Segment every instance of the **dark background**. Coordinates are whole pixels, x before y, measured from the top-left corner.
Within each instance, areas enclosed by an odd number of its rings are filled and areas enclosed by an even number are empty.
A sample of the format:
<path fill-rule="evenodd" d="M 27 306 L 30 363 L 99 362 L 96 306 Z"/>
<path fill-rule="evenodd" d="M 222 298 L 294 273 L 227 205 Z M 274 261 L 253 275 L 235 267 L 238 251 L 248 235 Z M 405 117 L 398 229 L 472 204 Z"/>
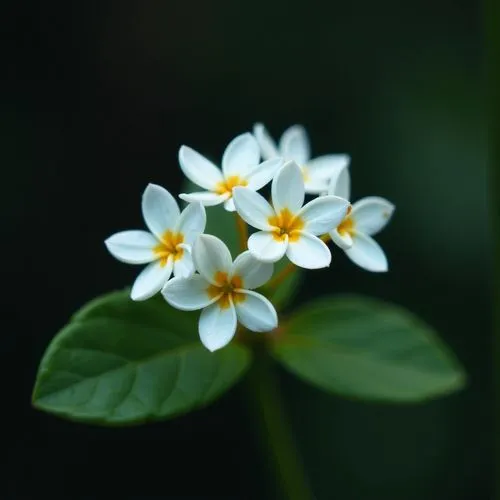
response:
<path fill-rule="evenodd" d="M 357 292 L 387 299 L 412 309 L 434 326 L 462 361 L 470 377 L 467 391 L 420 406 L 389 406 L 348 402 L 319 392 L 283 373 L 281 378 L 297 439 L 318 500 L 485 499 L 490 497 L 492 426 L 490 262 L 486 192 L 485 106 L 483 102 L 482 32 L 479 8 L 475 1 L 317 1 L 132 1 L 106 0 L 99 2 L 6 2 L 1 14 L 7 38 L 3 69 L 5 84 L 2 129 L 3 318 L 1 361 L 3 397 L 1 498 L 232 498 L 237 499 L 278 498 L 260 456 L 241 385 L 207 409 L 176 420 L 139 428 L 112 430 L 69 423 L 31 409 L 30 395 L 38 363 L 51 338 L 77 308 L 96 295 L 130 284 L 139 269 L 116 262 L 105 250 L 103 239 L 120 229 L 141 228 L 140 195 L 148 182 L 156 182 L 177 193 L 181 180 L 176 151 L 184 143 L 217 159 L 230 139 L 262 120 L 276 138 L 291 124 L 302 123 L 310 133 L 314 155 L 343 151 L 352 154 L 353 200 L 371 194 L 388 197 L 398 207 L 393 221 L 378 238 L 390 257 L 390 273 L 381 276 L 356 269 L 339 250 L 329 271 L 309 276 L 298 302 L 329 292 Z"/>

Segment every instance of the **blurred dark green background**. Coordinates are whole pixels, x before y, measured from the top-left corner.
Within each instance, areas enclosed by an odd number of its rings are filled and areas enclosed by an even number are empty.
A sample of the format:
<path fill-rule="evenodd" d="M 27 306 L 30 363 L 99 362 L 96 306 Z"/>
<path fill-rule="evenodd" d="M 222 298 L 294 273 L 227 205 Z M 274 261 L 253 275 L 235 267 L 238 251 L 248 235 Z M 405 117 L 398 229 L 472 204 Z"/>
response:
<path fill-rule="evenodd" d="M 425 405 L 404 407 L 354 403 L 328 396 L 281 373 L 281 380 L 299 444 L 318 500 L 486 499 L 490 497 L 492 432 L 491 294 L 486 175 L 485 104 L 483 100 L 482 31 L 479 7 L 474 1 L 289 1 L 217 2 L 144 0 L 61 1 L 49 2 L 6 2 L 2 8 L 9 49 L 4 61 L 5 84 L 2 141 L 2 206 L 5 308 L 2 347 L 4 438 L 2 498 L 232 498 L 236 499 L 279 498 L 260 456 L 241 385 L 211 407 L 180 419 L 139 428 L 112 430 L 72 424 L 35 411 L 29 401 L 38 363 L 51 338 L 75 310 L 95 295 L 130 284 L 139 269 L 116 262 L 105 250 L 102 240 L 118 230 L 141 227 L 140 196 L 149 181 L 177 192 L 182 182 L 176 152 L 183 143 L 217 159 L 230 139 L 262 120 L 277 138 L 287 126 L 300 122 L 309 130 L 314 155 L 343 151 L 352 155 L 353 200 L 368 195 L 386 196 L 397 205 L 394 220 L 378 239 L 388 253 L 391 269 L 387 275 L 370 274 L 354 267 L 339 250 L 329 271 L 310 274 L 298 302 L 326 293 L 355 292 L 383 298 L 408 307 L 432 324 L 456 353 L 471 377 L 466 391 Z"/>

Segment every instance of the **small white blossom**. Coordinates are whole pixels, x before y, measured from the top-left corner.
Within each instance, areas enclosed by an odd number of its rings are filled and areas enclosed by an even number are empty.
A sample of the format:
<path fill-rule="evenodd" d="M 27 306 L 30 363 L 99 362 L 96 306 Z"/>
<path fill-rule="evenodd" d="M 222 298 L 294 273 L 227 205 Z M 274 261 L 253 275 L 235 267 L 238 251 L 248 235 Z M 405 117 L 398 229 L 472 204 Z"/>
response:
<path fill-rule="evenodd" d="M 219 239 L 211 235 L 200 235 L 193 248 L 193 259 L 199 274 L 195 274 L 188 278 L 173 278 L 163 287 L 162 294 L 168 303 L 178 309 L 188 311 L 203 309 L 199 321 L 199 333 L 201 341 L 211 352 L 223 347 L 229 343 L 235 334 L 238 321 L 249 330 L 257 332 L 271 331 L 277 327 L 278 321 L 276 310 L 268 299 L 252 290 L 261 286 L 272 276 L 274 265 L 257 261 L 247 251 L 241 254 L 233 261 L 227 246 Z"/>
<path fill-rule="evenodd" d="M 272 183 L 272 206 L 259 194 L 247 188 L 236 187 L 233 192 L 235 205 L 239 215 L 249 224 L 260 230 L 249 237 L 248 244 L 249 250 L 256 259 L 267 262 L 276 262 L 286 255 L 295 265 L 310 269 L 329 267 L 331 260 L 331 254 L 327 245 L 316 236 L 329 232 L 343 220 L 349 207 L 349 202 L 337 196 L 327 195 L 313 200 L 303 206 L 305 196 L 304 183 L 300 167 L 294 162 L 288 162 L 276 175 Z"/>
<path fill-rule="evenodd" d="M 363 198 L 352 205 L 352 209 L 338 226 L 330 232 L 331 238 L 346 254 L 355 264 L 369 271 L 376 272 L 384 272 L 388 270 L 388 263 L 385 253 L 379 245 L 372 237 L 383 229 L 389 221 L 395 209 L 394 205 L 384 198 L 371 196 Z M 350 176 L 347 168 L 343 168 L 336 176 L 332 177 L 328 193 L 350 199 Z"/>
<path fill-rule="evenodd" d="M 303 126 L 297 125 L 292 126 L 285 131 L 281 138 L 277 146 L 262 123 L 255 123 L 253 131 L 261 149 L 262 158 L 266 160 L 278 157 L 282 157 L 286 161 L 294 160 L 301 168 L 305 184 L 305 192 L 309 194 L 326 194 L 330 178 L 341 169 L 349 165 L 350 161 L 350 156 L 346 154 L 330 154 L 311 159 L 309 139 Z"/>
<path fill-rule="evenodd" d="M 213 206 L 223 203 L 227 211 L 235 211 L 232 195 L 233 187 L 238 186 L 246 186 L 250 189 L 257 191 L 271 181 L 278 168 L 282 166 L 283 162 L 279 157 L 259 164 L 260 158 L 260 150 L 255 138 L 249 133 L 245 133 L 232 140 L 225 150 L 222 160 L 222 170 L 190 147 L 182 146 L 179 151 L 179 161 L 181 168 L 188 179 L 208 191 L 180 194 L 180 198 L 189 202 L 200 202 L 207 206 Z"/>
<path fill-rule="evenodd" d="M 198 203 L 188 205 L 181 213 L 177 202 L 167 190 L 157 185 L 149 184 L 143 193 L 142 202 L 142 213 L 146 224 L 150 231 L 136 230 L 130 230 L 117 233 L 108 238 L 105 242 L 106 247 L 115 258 L 123 262 L 131 264 L 144 264 L 149 263 L 137 277 L 131 291 L 131 298 L 137 301 L 146 300 L 161 290 L 173 272 L 175 276 L 189 276 L 194 273 L 194 268 L 191 255 L 191 246 L 197 237 L 205 230 L 206 218 L 205 210 L 202 204 Z"/>

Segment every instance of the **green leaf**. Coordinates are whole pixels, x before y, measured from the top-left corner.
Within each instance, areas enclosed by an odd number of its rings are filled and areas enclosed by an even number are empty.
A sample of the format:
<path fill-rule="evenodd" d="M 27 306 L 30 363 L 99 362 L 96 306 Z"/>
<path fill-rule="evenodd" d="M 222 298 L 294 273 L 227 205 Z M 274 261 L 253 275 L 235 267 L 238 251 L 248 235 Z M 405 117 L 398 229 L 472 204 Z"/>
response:
<path fill-rule="evenodd" d="M 218 206 L 206 207 L 207 219 L 207 223 L 205 233 L 213 235 L 225 242 L 229 249 L 234 259 L 241 251 L 240 246 L 236 218 L 236 213 L 230 212 L 224 209 L 223 204 Z M 276 307 L 282 308 L 289 304 L 294 297 L 301 283 L 302 277 L 302 271 L 298 268 L 295 272 L 288 276 L 274 292 L 266 294 Z M 289 263 L 288 258 L 284 258 L 275 264 L 274 276 L 281 272 Z M 182 192 L 191 192 L 200 190 L 201 189 L 187 179 L 182 188 Z M 259 292 L 265 293 L 264 289 Z"/>
<path fill-rule="evenodd" d="M 399 307 L 374 299 L 353 296 L 321 299 L 299 310 L 287 323 L 282 334 L 273 345 L 274 356 L 288 369 L 304 380 L 325 390 L 345 396 L 361 399 L 408 403 L 434 398 L 461 389 L 465 383 L 465 374 L 451 353 L 438 338 L 434 331 L 411 313 Z"/>
<path fill-rule="evenodd" d="M 241 376 L 248 367 L 251 353 L 245 348 L 234 343 L 212 354 L 199 342 L 197 326 L 198 313 L 187 313 L 173 309 L 159 296 L 144 302 L 132 302 L 127 290 L 108 294 L 94 300 L 80 310 L 52 341 L 45 354 L 40 366 L 33 394 L 33 405 L 40 409 L 73 420 L 112 425 L 136 424 L 146 421 L 163 419 L 185 413 L 208 404 L 229 389 Z"/>

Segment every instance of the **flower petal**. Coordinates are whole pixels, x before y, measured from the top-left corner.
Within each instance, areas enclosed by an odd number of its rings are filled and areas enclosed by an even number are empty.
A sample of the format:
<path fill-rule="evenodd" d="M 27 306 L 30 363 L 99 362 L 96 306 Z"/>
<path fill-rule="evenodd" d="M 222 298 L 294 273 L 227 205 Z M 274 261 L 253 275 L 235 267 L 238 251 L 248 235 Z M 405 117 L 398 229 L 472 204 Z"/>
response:
<path fill-rule="evenodd" d="M 222 308 L 216 303 L 209 306 L 201 312 L 199 323 L 199 333 L 201 341 L 205 347 L 212 352 L 221 348 L 227 345 L 235 335 L 237 324 L 236 312 L 231 300 L 230 307 Z"/>
<path fill-rule="evenodd" d="M 279 149 L 282 156 L 287 160 L 293 160 L 302 166 L 310 160 L 310 149 L 308 136 L 304 128 L 300 125 L 294 125 L 286 130 L 283 134 L 280 140 Z"/>
<path fill-rule="evenodd" d="M 237 176 L 245 178 L 249 171 L 255 167 L 259 163 L 260 157 L 260 151 L 259 146 L 254 136 L 249 133 L 244 133 L 233 139 L 226 148 L 222 160 L 222 170 L 225 178 L 237 175 Z"/>
<path fill-rule="evenodd" d="M 193 258 L 195 266 L 199 273 L 210 283 L 217 284 L 215 277 L 216 273 L 220 272 L 230 274 L 232 267 L 232 258 L 229 250 L 222 240 L 212 235 L 203 234 L 198 237 L 193 248 Z"/>
<path fill-rule="evenodd" d="M 337 172 L 331 177 L 328 192 L 328 194 L 338 196 L 350 200 L 351 193 L 350 184 L 350 175 L 348 167 L 346 167 L 341 169 Z"/>
<path fill-rule="evenodd" d="M 351 159 L 349 155 L 345 154 L 330 154 L 317 157 L 308 161 L 307 166 L 308 172 L 311 177 L 319 179 L 329 179 L 334 175 L 339 173 L 344 168 L 348 167 Z"/>
<path fill-rule="evenodd" d="M 329 185 L 329 179 L 313 179 L 308 173 L 305 177 L 304 182 L 305 191 L 307 194 L 320 195 L 327 194 Z"/>
<path fill-rule="evenodd" d="M 224 203 L 224 207 L 226 211 L 232 212 L 236 211 L 236 210 L 233 198 L 231 197 L 232 198 L 228 198 Z"/>
<path fill-rule="evenodd" d="M 188 179 L 202 188 L 212 191 L 216 188 L 217 184 L 223 181 L 223 176 L 221 170 L 206 158 L 190 147 L 184 145 L 180 148 L 178 157 L 181 169 Z"/>
<path fill-rule="evenodd" d="M 176 227 L 176 231 L 181 233 L 184 236 L 183 243 L 192 245 L 198 236 L 205 230 L 206 224 L 206 212 L 204 206 L 199 202 L 193 203 L 186 206 L 180 215 Z"/>
<path fill-rule="evenodd" d="M 246 251 L 237 256 L 233 264 L 232 274 L 241 277 L 243 281 L 241 288 L 249 289 L 251 290 L 259 287 L 265 284 L 272 276 L 274 268 L 273 264 L 259 261 L 248 251 Z"/>
<path fill-rule="evenodd" d="M 380 197 L 366 197 L 353 204 L 351 216 L 355 222 L 356 226 L 356 230 L 369 235 L 375 235 L 383 229 L 389 221 L 393 214 L 395 207 L 392 203 L 385 199 Z"/>
<path fill-rule="evenodd" d="M 272 232 L 265 231 L 258 231 L 250 236 L 248 243 L 249 250 L 256 259 L 263 262 L 276 262 L 282 258 L 286 251 L 288 246 L 288 236 L 283 240 L 276 240 Z"/>
<path fill-rule="evenodd" d="M 165 299 L 171 306 L 184 311 L 191 311 L 204 308 L 217 301 L 220 296 L 210 297 L 207 291 L 211 284 L 201 276 L 196 274 L 188 278 L 182 278 L 176 277 L 169 280 L 163 288 L 161 293 Z"/>
<path fill-rule="evenodd" d="M 267 160 L 280 156 L 278 149 L 273 139 L 272 139 L 264 125 L 261 123 L 256 123 L 253 128 L 253 133 L 260 147 L 262 158 L 265 160 Z"/>
<path fill-rule="evenodd" d="M 303 205 L 305 195 L 304 186 L 304 182 L 301 168 L 293 161 L 290 161 L 283 166 L 278 172 L 274 178 L 272 184 L 272 199 L 274 208 L 277 214 L 284 208 L 289 209 L 292 213 L 296 213 Z"/>
<path fill-rule="evenodd" d="M 272 303 L 261 294 L 248 290 L 244 290 L 245 300 L 236 303 L 235 306 L 238 321 L 245 327 L 250 330 L 256 332 L 266 332 L 275 329 L 278 325 L 278 315 Z"/>
<path fill-rule="evenodd" d="M 345 250 L 346 249 L 350 248 L 352 246 L 353 242 L 352 238 L 350 234 L 346 232 L 341 235 L 338 231 L 336 227 L 335 229 L 329 232 L 331 238 L 334 243 L 341 248 Z"/>
<path fill-rule="evenodd" d="M 327 245 L 319 238 L 305 231 L 301 231 L 298 239 L 289 243 L 286 254 L 290 261 L 300 267 L 308 269 L 315 269 L 328 267 L 331 262 L 331 254 Z"/>
<path fill-rule="evenodd" d="M 183 245 L 184 251 L 182 258 L 178 259 L 174 261 L 174 276 L 182 278 L 188 278 L 194 274 L 195 270 L 190 247 L 187 245 Z"/>
<path fill-rule="evenodd" d="M 273 209 L 263 196 L 249 188 L 245 187 L 235 187 L 233 190 L 233 198 L 237 212 L 248 224 L 258 229 L 264 230 L 272 228 L 267 220 L 275 215 L 275 213 Z"/>
<path fill-rule="evenodd" d="M 342 198 L 335 196 L 327 195 L 313 200 L 308 203 L 300 210 L 298 214 L 305 223 L 304 230 L 312 234 L 317 235 L 325 234 L 338 226 L 346 216 L 349 205 L 348 201 Z"/>
<path fill-rule="evenodd" d="M 228 197 L 230 193 L 226 193 L 221 195 L 213 192 L 206 191 L 202 192 L 183 193 L 179 195 L 179 198 L 190 203 L 194 203 L 201 202 L 205 206 L 213 206 L 218 205 L 224 202 Z"/>
<path fill-rule="evenodd" d="M 265 161 L 252 169 L 247 175 L 248 187 L 249 188 L 256 191 L 260 189 L 270 182 L 284 163 L 281 158 L 275 158 L 270 160 Z"/>
<path fill-rule="evenodd" d="M 175 227 L 177 223 L 180 213 L 179 207 L 175 199 L 167 190 L 160 186 L 153 184 L 149 184 L 145 190 L 142 197 L 142 214 L 147 226 L 154 235 L 161 239 L 164 232 Z"/>
<path fill-rule="evenodd" d="M 137 277 L 133 285 L 131 292 L 131 298 L 135 301 L 140 301 L 147 300 L 161 290 L 169 279 L 171 275 L 173 267 L 173 260 L 170 256 L 164 266 L 159 260 L 146 266 Z"/>
<path fill-rule="evenodd" d="M 350 249 L 345 250 L 346 255 L 356 264 L 366 270 L 374 272 L 386 272 L 388 269 L 388 263 L 385 253 L 375 240 L 369 236 L 362 233 L 355 233 L 352 246 Z"/>
<path fill-rule="evenodd" d="M 157 258 L 152 249 L 158 244 L 158 241 L 151 233 L 140 230 L 130 230 L 116 233 L 105 240 L 105 244 L 109 252 L 118 260 L 125 263 L 134 264 L 143 264 L 151 262 Z"/>

